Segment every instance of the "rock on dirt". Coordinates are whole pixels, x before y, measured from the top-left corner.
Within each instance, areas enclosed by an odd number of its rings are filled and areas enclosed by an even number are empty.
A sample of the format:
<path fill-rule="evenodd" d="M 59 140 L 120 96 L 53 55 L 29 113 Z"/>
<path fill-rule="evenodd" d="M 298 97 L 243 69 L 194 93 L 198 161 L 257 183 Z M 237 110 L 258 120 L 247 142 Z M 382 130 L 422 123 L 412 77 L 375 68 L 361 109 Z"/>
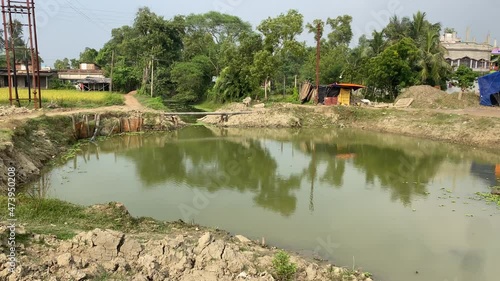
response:
<path fill-rule="evenodd" d="M 50 245 L 46 243 L 31 243 L 24 255 L 18 257 L 18 267 L 14 273 L 7 272 L 6 255 L 0 255 L 0 273 L 2 280 L 97 280 L 105 276 L 110 280 L 224 280 L 275 280 L 272 263 L 275 250 L 263 247 L 247 239 L 243 243 L 239 239 L 221 231 L 195 231 L 188 225 L 184 227 L 176 227 L 167 234 L 138 233 L 133 235 L 111 230 L 96 229 L 92 231 L 79 233 L 71 240 L 63 241 L 43 236 L 41 241 L 51 241 Z M 312 262 L 292 254 L 290 260 L 298 266 L 293 280 L 331 280 L 333 274 L 344 271 L 342 269 L 325 263 Z M 362 273 L 355 272 L 356 280 L 361 280 Z"/>
<path fill-rule="evenodd" d="M 33 112 L 33 110 L 24 107 L 8 106 L 0 106 L 0 116 L 9 116 L 19 114 L 24 114 Z"/>
<path fill-rule="evenodd" d="M 216 115 L 210 115 L 197 120 L 206 124 L 230 127 L 242 127 L 265 128 L 288 128 L 301 127 L 302 125 L 300 119 L 291 109 L 284 106 L 274 106 L 266 109 L 264 103 L 253 107 L 247 107 L 243 104 L 235 103 L 224 107 L 215 112 L 229 113 L 229 118 L 225 121 L 221 122 L 220 116 Z M 231 112 L 251 112 L 248 114 L 230 115 Z"/>

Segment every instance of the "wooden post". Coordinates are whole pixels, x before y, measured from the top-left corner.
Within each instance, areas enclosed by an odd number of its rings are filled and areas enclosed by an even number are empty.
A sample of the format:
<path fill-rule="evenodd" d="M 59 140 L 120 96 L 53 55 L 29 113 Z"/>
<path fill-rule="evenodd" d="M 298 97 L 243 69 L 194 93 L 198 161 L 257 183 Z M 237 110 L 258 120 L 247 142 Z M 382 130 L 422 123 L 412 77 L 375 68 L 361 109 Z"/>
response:
<path fill-rule="evenodd" d="M 317 28 L 317 34 L 316 39 L 317 43 L 316 58 L 316 92 L 317 94 L 315 100 L 316 105 L 318 102 L 319 91 L 320 69 L 320 56 L 321 38 L 322 28 L 321 23 L 318 23 Z"/>
<path fill-rule="evenodd" d="M 71 115 L 72 122 L 74 135 L 76 139 L 79 139 L 79 135 L 77 134 L 76 127 L 76 123 L 75 116 L 73 115 Z"/>
<path fill-rule="evenodd" d="M 286 75 L 284 75 L 283 86 L 283 96 L 287 95 L 286 94 Z"/>
<path fill-rule="evenodd" d="M 152 70 L 151 71 L 151 97 L 153 97 L 154 85 L 154 58 L 153 56 L 151 63 Z"/>
<path fill-rule="evenodd" d="M 267 92 L 268 83 L 268 79 L 266 76 L 264 88 L 265 88 L 265 95 L 264 99 L 267 100 L 268 97 Z"/>
<path fill-rule="evenodd" d="M 110 92 L 114 91 L 113 90 L 113 75 L 114 65 L 114 61 L 115 53 L 113 49 L 112 54 L 111 68 L 110 79 L 111 77 L 110 86 Z"/>

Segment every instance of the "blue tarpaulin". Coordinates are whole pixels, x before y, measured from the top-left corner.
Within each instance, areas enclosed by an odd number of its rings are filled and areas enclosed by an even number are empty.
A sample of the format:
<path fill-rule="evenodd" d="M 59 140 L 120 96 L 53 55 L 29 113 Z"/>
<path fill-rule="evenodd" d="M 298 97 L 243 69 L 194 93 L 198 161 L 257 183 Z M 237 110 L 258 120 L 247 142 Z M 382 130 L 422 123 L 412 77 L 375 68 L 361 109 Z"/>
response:
<path fill-rule="evenodd" d="M 493 96 L 494 95 L 500 92 L 500 72 L 495 72 L 485 76 L 479 77 L 478 81 L 480 92 L 480 104 L 485 106 L 489 106 L 498 105 L 498 103 Z"/>

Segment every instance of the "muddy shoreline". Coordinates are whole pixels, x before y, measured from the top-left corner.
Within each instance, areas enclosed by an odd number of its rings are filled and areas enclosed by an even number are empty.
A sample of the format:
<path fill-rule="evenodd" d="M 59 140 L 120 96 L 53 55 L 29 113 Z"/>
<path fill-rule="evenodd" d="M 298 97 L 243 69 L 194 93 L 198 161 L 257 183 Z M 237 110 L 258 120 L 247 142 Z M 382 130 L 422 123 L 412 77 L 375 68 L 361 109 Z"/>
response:
<path fill-rule="evenodd" d="M 218 111 L 225 112 L 250 110 L 253 114 L 231 116 L 227 122 L 220 123 L 218 117 L 210 116 L 200 119 L 200 122 L 210 125 L 237 128 L 350 128 L 426 139 L 483 148 L 497 148 L 500 137 L 500 118 L 491 116 L 492 109 L 485 108 L 485 116 L 475 115 L 461 114 L 467 110 L 456 111 L 444 110 L 440 111 L 434 110 L 404 110 L 392 108 L 380 108 L 360 107 L 296 105 L 297 104 L 278 103 L 256 108 L 248 108 L 242 104 L 233 104 L 223 107 Z"/>

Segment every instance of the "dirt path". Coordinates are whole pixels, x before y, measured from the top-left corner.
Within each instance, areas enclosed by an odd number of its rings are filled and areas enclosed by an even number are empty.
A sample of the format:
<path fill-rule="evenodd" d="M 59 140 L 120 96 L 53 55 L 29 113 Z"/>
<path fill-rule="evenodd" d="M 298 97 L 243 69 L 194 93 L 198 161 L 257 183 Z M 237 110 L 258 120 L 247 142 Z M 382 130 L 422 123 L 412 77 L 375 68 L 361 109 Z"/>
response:
<path fill-rule="evenodd" d="M 124 101 L 125 105 L 119 106 L 109 106 L 103 107 L 82 109 L 82 108 L 77 109 L 71 108 L 62 108 L 50 110 L 45 109 L 39 110 L 34 110 L 28 113 L 17 113 L 4 116 L 0 116 L 0 128 L 8 126 L 9 121 L 14 120 L 21 120 L 25 119 L 34 118 L 44 115 L 49 116 L 65 116 L 75 114 L 88 112 L 97 113 L 111 111 L 121 111 L 125 112 L 132 111 L 156 111 L 143 106 L 134 96 L 137 92 L 136 90 L 124 95 Z"/>
<path fill-rule="evenodd" d="M 125 106 L 131 109 L 143 110 L 146 108 L 141 104 L 140 104 L 138 100 L 134 97 L 137 93 L 137 91 L 132 91 L 130 92 L 124 96 L 125 100 Z"/>

